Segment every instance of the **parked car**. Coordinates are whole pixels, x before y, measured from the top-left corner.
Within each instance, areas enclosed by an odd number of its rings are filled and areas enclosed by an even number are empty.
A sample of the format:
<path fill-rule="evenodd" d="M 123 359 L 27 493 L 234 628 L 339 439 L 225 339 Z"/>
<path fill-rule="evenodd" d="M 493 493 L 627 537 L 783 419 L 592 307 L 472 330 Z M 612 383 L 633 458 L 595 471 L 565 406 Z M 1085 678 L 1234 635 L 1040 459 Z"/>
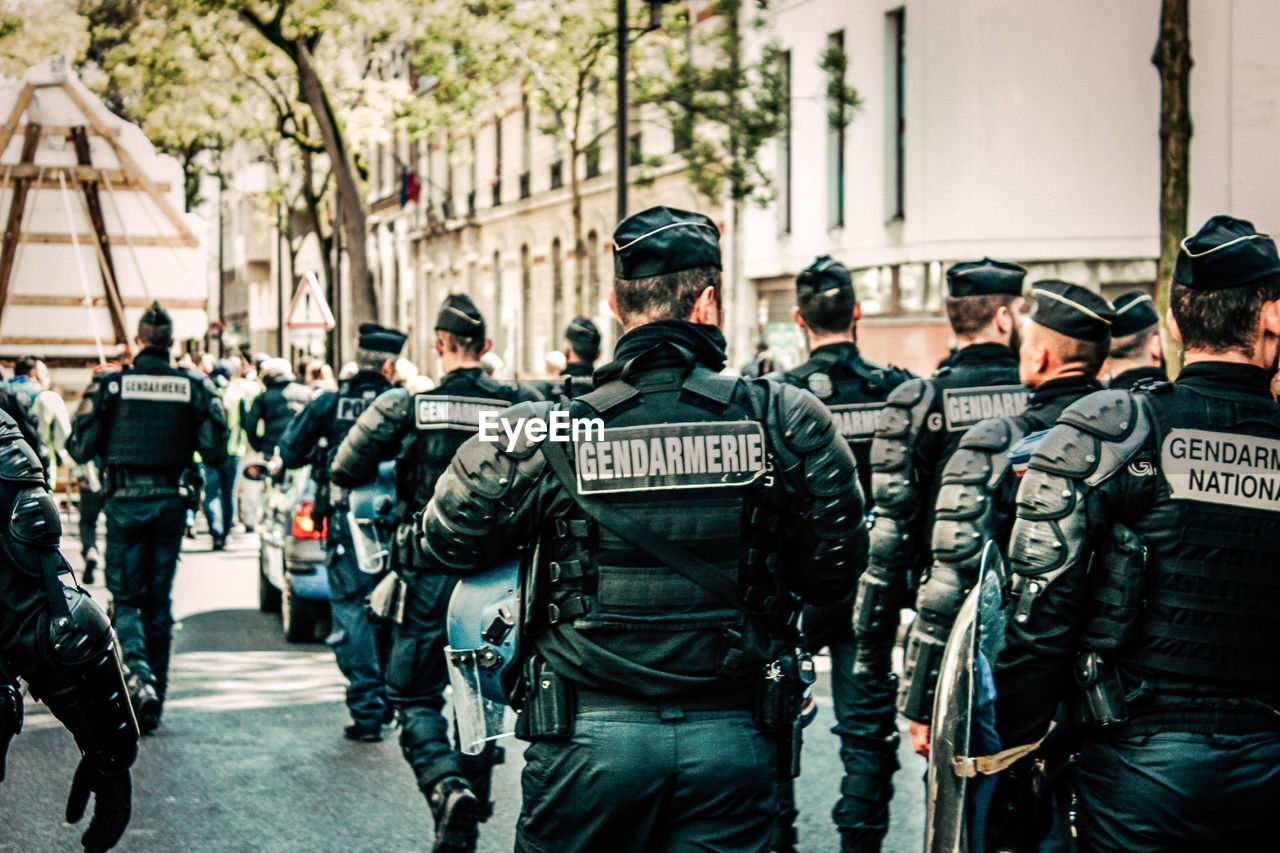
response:
<path fill-rule="evenodd" d="M 259 607 L 262 612 L 280 612 L 285 639 L 291 642 L 311 642 L 323 639 L 330 630 L 329 591 L 324 542 L 327 523 L 317 524 L 313 516 L 315 486 L 308 466 L 286 473 L 283 483 L 269 486 L 265 496 L 263 525 L 260 537 L 259 572 Z"/>

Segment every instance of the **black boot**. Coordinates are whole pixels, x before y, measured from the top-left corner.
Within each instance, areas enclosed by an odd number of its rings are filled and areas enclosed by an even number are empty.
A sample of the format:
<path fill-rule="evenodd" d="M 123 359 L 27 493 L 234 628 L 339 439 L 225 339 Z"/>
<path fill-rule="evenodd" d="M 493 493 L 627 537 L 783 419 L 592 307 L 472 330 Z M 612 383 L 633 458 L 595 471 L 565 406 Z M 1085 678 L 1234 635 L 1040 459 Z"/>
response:
<path fill-rule="evenodd" d="M 465 780 L 458 776 L 446 776 L 434 784 L 427 796 L 435 823 L 435 837 L 431 853 L 473 853 L 477 843 L 481 804 Z"/>
<path fill-rule="evenodd" d="M 94 581 L 94 573 L 98 565 L 98 553 L 96 549 L 91 547 L 83 554 L 84 562 L 84 570 L 82 576 L 82 583 L 91 585 Z"/>
<path fill-rule="evenodd" d="M 136 675 L 130 674 L 126 682 L 131 702 L 138 725 L 140 733 L 144 735 L 149 734 L 158 728 L 162 711 L 162 702 L 153 686 Z"/>

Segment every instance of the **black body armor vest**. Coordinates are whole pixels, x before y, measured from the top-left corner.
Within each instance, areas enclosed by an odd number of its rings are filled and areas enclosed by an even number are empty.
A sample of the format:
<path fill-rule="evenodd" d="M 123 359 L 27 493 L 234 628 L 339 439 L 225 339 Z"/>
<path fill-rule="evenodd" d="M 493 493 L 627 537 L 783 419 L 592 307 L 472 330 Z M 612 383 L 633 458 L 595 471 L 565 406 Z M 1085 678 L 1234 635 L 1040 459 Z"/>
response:
<path fill-rule="evenodd" d="M 112 411 L 105 446 L 104 459 L 105 465 L 135 468 L 180 469 L 191 464 L 196 447 L 197 410 L 204 404 L 202 383 L 188 371 L 159 364 L 148 364 L 141 369 L 129 366 L 105 381 L 105 405 Z"/>
<path fill-rule="evenodd" d="M 332 415 L 326 427 L 330 456 L 336 451 L 343 439 L 359 417 L 381 393 L 391 387 L 391 383 L 382 374 L 370 371 L 363 371 L 340 383 Z"/>

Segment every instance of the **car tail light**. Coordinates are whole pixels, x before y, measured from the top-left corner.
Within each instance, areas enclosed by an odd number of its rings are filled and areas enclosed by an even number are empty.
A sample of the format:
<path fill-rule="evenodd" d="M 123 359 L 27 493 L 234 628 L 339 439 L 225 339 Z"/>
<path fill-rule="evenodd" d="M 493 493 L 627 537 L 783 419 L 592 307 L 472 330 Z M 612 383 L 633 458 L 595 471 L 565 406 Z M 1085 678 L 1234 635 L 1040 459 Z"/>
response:
<path fill-rule="evenodd" d="M 324 539 L 327 533 L 327 519 L 323 520 L 318 529 L 313 516 L 314 502 L 310 500 L 300 501 L 293 519 L 291 534 L 293 538 L 308 539 Z"/>

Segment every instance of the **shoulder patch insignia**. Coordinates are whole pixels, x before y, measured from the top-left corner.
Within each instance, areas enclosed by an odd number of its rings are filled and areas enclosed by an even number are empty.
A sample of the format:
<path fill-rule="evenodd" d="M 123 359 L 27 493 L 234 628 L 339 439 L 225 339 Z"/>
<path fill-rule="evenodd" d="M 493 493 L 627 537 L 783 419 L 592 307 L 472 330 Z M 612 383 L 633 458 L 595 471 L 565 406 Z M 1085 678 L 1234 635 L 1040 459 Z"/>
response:
<path fill-rule="evenodd" d="M 807 386 L 810 391 L 821 399 L 825 399 L 831 396 L 834 390 L 833 384 L 829 375 L 824 372 L 815 372 L 808 377 L 807 382 Z"/>
<path fill-rule="evenodd" d="M 966 429 L 987 418 L 1017 416 L 1025 410 L 1030 391 L 1022 386 L 1005 385 L 944 390 L 942 405 L 946 428 L 949 433 Z"/>
<path fill-rule="evenodd" d="M 510 407 L 511 404 L 501 400 L 440 395 L 419 394 L 414 397 L 414 420 L 416 429 L 422 431 L 444 429 L 465 430 L 473 432 L 478 431 L 481 413 L 485 411 L 500 412 Z"/>
<path fill-rule="evenodd" d="M 765 437 L 762 425 L 752 421 L 670 424 L 606 429 L 575 441 L 575 458 L 578 487 L 582 493 L 632 492 L 687 488 L 739 487 L 751 484 L 764 476 L 766 465 Z"/>

